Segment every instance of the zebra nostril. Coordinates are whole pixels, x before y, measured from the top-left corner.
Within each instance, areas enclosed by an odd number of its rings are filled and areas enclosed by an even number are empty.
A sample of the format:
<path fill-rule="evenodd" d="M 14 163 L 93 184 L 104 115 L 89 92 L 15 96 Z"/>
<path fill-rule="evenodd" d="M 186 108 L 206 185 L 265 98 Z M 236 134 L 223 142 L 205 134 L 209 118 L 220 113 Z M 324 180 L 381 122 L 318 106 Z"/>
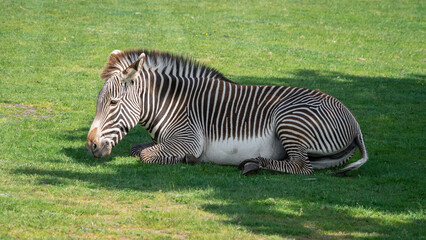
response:
<path fill-rule="evenodd" d="M 94 142 L 92 147 L 94 151 L 95 150 L 97 149 L 97 144 L 95 143 Z"/>

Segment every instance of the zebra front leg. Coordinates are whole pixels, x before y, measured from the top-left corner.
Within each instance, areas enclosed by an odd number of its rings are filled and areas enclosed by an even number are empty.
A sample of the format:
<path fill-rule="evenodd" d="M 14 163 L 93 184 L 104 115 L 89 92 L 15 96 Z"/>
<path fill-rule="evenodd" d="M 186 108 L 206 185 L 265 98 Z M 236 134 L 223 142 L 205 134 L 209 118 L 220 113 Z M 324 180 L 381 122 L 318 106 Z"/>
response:
<path fill-rule="evenodd" d="M 153 142 L 149 142 L 151 143 L 137 144 L 133 146 L 132 147 L 130 151 L 129 156 L 136 157 L 140 157 L 141 152 L 145 149 L 151 147 L 155 145 L 155 143 Z"/>
<path fill-rule="evenodd" d="M 131 149 L 129 155 L 129 156 L 136 157 L 141 157 L 141 152 L 145 149 L 153 146 L 156 144 L 153 142 L 149 142 L 151 143 L 138 144 L 134 145 Z M 200 162 L 193 154 L 186 154 L 183 159 L 182 161 L 183 163 L 192 164 L 190 165 L 196 164 Z"/>
<path fill-rule="evenodd" d="M 173 142 L 168 142 L 157 144 L 147 148 L 143 149 L 140 153 L 140 158 L 142 162 L 147 163 L 172 164 L 181 163 L 194 164 L 199 162 L 198 158 L 196 157 L 196 153 L 188 151 L 187 149 L 192 149 L 181 145 L 175 141 Z"/>

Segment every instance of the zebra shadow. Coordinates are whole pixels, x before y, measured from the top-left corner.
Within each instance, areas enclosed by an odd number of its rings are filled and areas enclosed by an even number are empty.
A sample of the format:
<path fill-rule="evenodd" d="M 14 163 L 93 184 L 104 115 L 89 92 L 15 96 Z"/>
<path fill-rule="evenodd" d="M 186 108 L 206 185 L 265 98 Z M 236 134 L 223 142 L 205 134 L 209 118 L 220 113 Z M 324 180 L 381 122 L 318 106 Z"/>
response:
<path fill-rule="evenodd" d="M 136 161 L 129 161 L 119 164 L 109 164 L 102 166 L 103 171 L 96 171 L 96 167 L 89 163 L 85 171 L 64 169 L 58 170 L 48 170 L 40 168 L 25 168 L 17 169 L 14 173 L 36 176 L 40 185 L 74 185 L 76 181 L 106 189 L 130 190 L 156 194 L 161 191 L 170 202 L 193 208 L 195 204 L 200 211 L 208 212 L 221 217 L 221 224 L 229 225 L 244 229 L 255 234 L 295 238 L 322 239 L 339 239 L 352 238 L 356 235 L 362 235 L 368 238 L 386 238 L 391 233 L 407 231 L 416 232 L 424 221 L 402 221 L 397 224 L 388 224 L 380 218 L 380 214 L 401 213 L 387 204 L 380 191 L 361 188 L 374 179 L 362 174 L 362 177 L 344 178 L 333 178 L 323 171 L 311 176 L 289 175 L 270 172 L 263 172 L 257 175 L 248 177 L 242 176 L 235 167 L 219 166 L 211 164 L 201 164 L 193 166 L 180 164 L 172 165 L 142 164 Z M 364 209 L 369 215 L 356 216 L 352 213 L 357 209 Z M 187 194 L 188 191 L 196 191 L 202 195 Z"/>

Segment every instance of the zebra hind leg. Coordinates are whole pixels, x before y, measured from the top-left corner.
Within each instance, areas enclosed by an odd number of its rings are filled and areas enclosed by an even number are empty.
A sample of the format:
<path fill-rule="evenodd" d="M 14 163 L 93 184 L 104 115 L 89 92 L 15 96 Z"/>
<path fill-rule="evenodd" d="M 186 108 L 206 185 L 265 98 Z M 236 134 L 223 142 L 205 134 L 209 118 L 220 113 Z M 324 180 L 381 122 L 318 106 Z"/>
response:
<path fill-rule="evenodd" d="M 151 147 L 155 145 L 155 143 L 153 142 L 149 142 L 151 143 L 137 144 L 133 146 L 132 147 L 130 151 L 129 156 L 136 157 L 140 157 L 141 152 L 145 149 Z"/>
<path fill-rule="evenodd" d="M 311 165 L 307 159 L 293 158 L 290 155 L 290 158 L 285 160 L 277 160 L 262 158 L 260 160 L 260 165 L 263 169 L 267 169 L 286 173 L 293 174 L 303 174 L 307 175 L 313 173 L 313 169 Z"/>
<path fill-rule="evenodd" d="M 289 159 L 283 160 L 277 160 L 260 157 L 255 158 L 246 160 L 241 163 L 238 168 L 242 170 L 242 174 L 246 175 L 255 173 L 261 169 L 265 169 L 287 173 L 294 174 L 313 174 L 313 169 L 310 163 L 307 159 L 307 155 L 305 158 L 297 158 L 290 156 Z"/>
<path fill-rule="evenodd" d="M 288 158 L 283 160 L 275 160 L 267 159 L 263 160 L 263 164 L 265 169 L 266 169 L 293 174 L 302 174 L 307 175 L 313 173 L 313 168 L 308 158 L 307 147 L 302 143 L 296 140 L 294 136 L 280 136 L 284 148 L 287 154 L 288 154 Z"/>

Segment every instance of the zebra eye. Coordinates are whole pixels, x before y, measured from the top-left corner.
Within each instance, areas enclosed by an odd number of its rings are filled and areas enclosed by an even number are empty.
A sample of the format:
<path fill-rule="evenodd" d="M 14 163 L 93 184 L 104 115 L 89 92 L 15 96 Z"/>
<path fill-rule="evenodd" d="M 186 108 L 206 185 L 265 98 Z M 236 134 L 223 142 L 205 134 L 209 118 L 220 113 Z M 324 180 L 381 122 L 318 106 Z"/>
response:
<path fill-rule="evenodd" d="M 119 102 L 116 100 L 111 100 L 110 103 L 111 105 L 115 105 Z"/>

